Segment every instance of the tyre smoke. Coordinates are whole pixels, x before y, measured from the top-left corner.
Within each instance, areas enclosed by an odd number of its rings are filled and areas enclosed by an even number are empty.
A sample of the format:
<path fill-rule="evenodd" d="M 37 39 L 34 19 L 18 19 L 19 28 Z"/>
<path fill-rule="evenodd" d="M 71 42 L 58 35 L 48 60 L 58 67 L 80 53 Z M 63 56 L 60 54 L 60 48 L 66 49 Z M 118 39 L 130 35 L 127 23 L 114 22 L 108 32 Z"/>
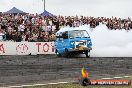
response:
<path fill-rule="evenodd" d="M 132 31 L 126 31 L 125 29 L 119 30 L 110 30 L 104 25 L 100 25 L 96 27 L 97 28 L 92 29 L 91 34 L 90 32 L 93 45 L 93 50 L 91 52 L 91 56 L 94 57 L 132 57 Z"/>

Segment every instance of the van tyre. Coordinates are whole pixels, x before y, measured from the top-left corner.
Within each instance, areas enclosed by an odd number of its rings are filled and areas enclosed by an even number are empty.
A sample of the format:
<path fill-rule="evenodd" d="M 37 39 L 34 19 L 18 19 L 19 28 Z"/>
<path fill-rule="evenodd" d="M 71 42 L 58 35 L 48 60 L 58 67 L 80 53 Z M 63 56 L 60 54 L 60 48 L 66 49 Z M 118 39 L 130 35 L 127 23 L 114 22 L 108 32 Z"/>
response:
<path fill-rule="evenodd" d="M 86 58 L 90 58 L 90 50 L 89 50 L 85 52 L 86 56 Z"/>
<path fill-rule="evenodd" d="M 55 52 L 58 57 L 61 57 L 61 55 L 58 51 L 57 49 L 56 52 Z"/>
<path fill-rule="evenodd" d="M 65 54 L 66 58 L 69 58 L 70 56 L 68 50 L 69 49 L 65 49 Z"/>

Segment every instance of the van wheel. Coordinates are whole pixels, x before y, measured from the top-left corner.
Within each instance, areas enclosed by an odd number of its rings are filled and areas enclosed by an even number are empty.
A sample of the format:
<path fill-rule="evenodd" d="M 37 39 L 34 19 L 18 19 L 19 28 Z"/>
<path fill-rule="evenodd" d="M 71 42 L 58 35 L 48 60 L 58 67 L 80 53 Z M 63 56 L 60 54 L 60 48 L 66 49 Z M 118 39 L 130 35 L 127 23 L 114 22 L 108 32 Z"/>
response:
<path fill-rule="evenodd" d="M 85 52 L 87 58 L 90 58 L 90 50 L 89 50 Z"/>
<path fill-rule="evenodd" d="M 65 49 L 65 55 L 68 59 L 70 56 L 68 50 L 69 49 Z"/>
<path fill-rule="evenodd" d="M 61 55 L 58 51 L 57 49 L 56 52 L 55 52 L 58 57 L 61 57 Z"/>

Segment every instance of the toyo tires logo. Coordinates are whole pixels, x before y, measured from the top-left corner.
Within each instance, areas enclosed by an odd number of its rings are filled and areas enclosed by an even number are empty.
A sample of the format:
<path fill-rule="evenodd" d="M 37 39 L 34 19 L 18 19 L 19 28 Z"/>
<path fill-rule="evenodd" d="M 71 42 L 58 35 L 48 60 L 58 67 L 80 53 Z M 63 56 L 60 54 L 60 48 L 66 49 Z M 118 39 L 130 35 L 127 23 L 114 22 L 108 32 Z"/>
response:
<path fill-rule="evenodd" d="M 23 54 L 23 53 L 27 53 L 28 49 L 28 46 L 25 44 L 19 44 L 18 46 L 17 44 L 16 50 L 17 52 Z"/>

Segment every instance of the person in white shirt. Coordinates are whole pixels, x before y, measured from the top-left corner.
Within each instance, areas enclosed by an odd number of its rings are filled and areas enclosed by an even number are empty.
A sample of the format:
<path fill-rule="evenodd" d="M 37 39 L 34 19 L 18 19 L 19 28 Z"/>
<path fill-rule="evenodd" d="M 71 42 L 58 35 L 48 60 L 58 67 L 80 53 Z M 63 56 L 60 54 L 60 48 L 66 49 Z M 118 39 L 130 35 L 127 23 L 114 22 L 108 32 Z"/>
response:
<path fill-rule="evenodd" d="M 24 24 L 22 24 L 18 26 L 18 31 L 20 32 L 24 32 L 25 28 Z"/>
<path fill-rule="evenodd" d="M 5 39 L 5 37 L 4 39 L 5 35 L 1 29 L 0 30 L 0 41 L 6 40 Z"/>
<path fill-rule="evenodd" d="M 4 34 L 2 33 L 0 33 L 0 41 L 3 41 L 3 38 Z"/>

